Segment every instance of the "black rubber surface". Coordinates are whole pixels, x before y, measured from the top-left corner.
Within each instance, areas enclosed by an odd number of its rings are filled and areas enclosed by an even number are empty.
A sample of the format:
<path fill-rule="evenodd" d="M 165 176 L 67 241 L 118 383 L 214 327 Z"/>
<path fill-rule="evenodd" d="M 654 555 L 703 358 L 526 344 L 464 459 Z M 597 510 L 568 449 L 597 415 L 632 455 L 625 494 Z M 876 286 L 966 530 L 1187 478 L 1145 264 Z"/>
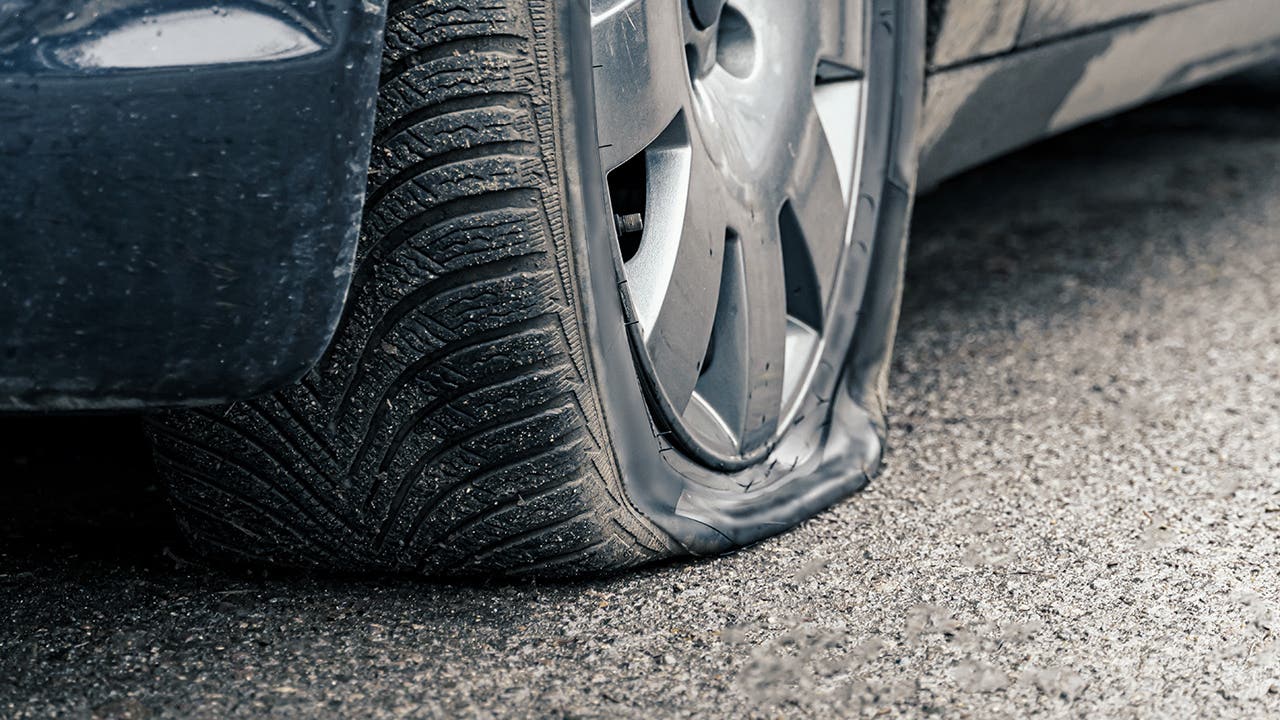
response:
<path fill-rule="evenodd" d="M 352 570 L 418 571 L 431 574 L 500 573 L 573 574 L 626 567 L 670 553 L 670 545 L 624 499 L 582 366 L 577 322 L 559 257 L 564 229 L 560 210 L 550 67 L 557 12 L 542 0 L 419 0 L 391 4 L 369 186 L 354 284 L 340 330 L 325 360 L 298 385 L 251 403 L 167 415 L 153 425 L 158 463 L 169 479 L 181 526 L 198 547 L 237 558 Z"/>

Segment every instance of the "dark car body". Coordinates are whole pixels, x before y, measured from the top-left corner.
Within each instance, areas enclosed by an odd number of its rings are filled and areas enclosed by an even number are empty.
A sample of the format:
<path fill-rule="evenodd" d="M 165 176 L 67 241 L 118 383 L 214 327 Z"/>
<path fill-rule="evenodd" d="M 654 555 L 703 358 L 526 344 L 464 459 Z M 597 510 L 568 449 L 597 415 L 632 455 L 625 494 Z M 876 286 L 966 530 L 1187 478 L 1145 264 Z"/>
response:
<path fill-rule="evenodd" d="M 0 0 L 0 409 L 102 409 L 208 403 L 250 396 L 297 379 L 319 359 L 339 322 L 356 248 L 374 117 L 385 2 L 373 0 Z M 921 138 L 921 184 L 925 187 L 1020 145 L 1280 54 L 1280 0 L 929 0 L 929 70 Z"/>
<path fill-rule="evenodd" d="M 385 7 L 365 0 L 218 0 L 0 0 L 0 373 L 0 407 L 74 409 L 204 402 L 248 395 L 294 380 L 318 359 L 334 331 L 348 284 L 365 184 Z"/>

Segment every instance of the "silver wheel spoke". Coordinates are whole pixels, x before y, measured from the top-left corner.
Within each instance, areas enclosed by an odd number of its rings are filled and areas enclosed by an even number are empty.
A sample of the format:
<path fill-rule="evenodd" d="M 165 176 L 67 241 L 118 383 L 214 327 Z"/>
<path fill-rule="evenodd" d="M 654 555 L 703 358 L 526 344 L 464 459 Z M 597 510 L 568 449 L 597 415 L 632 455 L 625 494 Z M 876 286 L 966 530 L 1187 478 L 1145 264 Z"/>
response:
<path fill-rule="evenodd" d="M 864 11 L 862 4 L 845 0 L 805 0 L 817 4 L 817 25 L 820 29 L 819 52 L 819 60 L 833 63 L 847 70 L 855 71 L 859 75 L 865 70 Z"/>
<path fill-rule="evenodd" d="M 782 260 L 777 234 L 764 232 L 752 236 L 736 238 L 726 243 L 724 269 L 716 315 L 715 335 L 709 365 L 697 385 L 697 398 L 702 405 L 712 410 L 740 451 L 768 440 L 776 427 L 783 397 L 786 347 L 786 317 L 776 310 L 785 300 L 782 282 L 768 282 L 782 275 L 776 272 L 760 274 L 759 264 L 774 262 L 780 267 Z"/>
<path fill-rule="evenodd" d="M 847 223 L 846 200 L 837 171 L 836 160 L 815 112 L 810 118 L 798 147 L 789 192 L 804 250 L 808 255 L 818 286 L 818 296 L 825 303 L 834 282 L 845 240 Z"/>
<path fill-rule="evenodd" d="M 735 239 L 724 245 L 724 267 L 716 311 L 716 321 L 708 365 L 697 383 L 695 401 L 691 406 L 704 416 L 714 420 L 710 425 L 728 440 L 730 447 L 736 448 L 747 420 L 750 372 L 748 368 L 749 359 L 749 329 L 748 324 L 749 302 L 746 283 L 746 273 L 740 242 Z"/>
<path fill-rule="evenodd" d="M 840 184 L 842 196 L 846 203 L 851 202 L 852 185 L 855 181 L 855 166 L 859 159 L 857 149 L 862 115 L 863 85 L 859 79 L 825 83 L 815 86 L 813 94 L 814 107 L 835 164 L 835 170 Z"/>
<path fill-rule="evenodd" d="M 596 112 L 602 164 L 607 173 L 647 147 L 672 121 L 688 100 L 688 80 L 681 37 L 683 20 L 676 2 L 646 2 L 642 0 L 624 0 L 593 16 L 592 41 L 596 86 L 611 89 L 596 96 Z"/>
<path fill-rule="evenodd" d="M 673 409 L 681 413 L 687 405 L 699 376 L 711 333 L 723 265 L 725 224 L 716 171 L 696 142 L 691 150 L 685 149 L 684 154 L 689 160 L 687 180 L 680 188 L 664 187 L 656 183 L 650 186 L 651 205 L 666 201 L 653 198 L 654 194 L 680 193 L 681 212 L 674 212 L 675 202 L 670 202 L 673 212 L 665 218 L 654 215 L 636 256 L 626 264 L 628 285 L 635 284 L 632 296 L 653 371 L 661 378 L 662 390 Z M 667 245 L 655 241 L 661 235 Z"/>
<path fill-rule="evenodd" d="M 746 336 L 742 341 L 747 373 L 745 412 L 740 436 L 740 447 L 746 450 L 771 441 L 781 414 L 784 386 L 787 293 L 783 273 L 783 255 L 778 224 L 774 218 L 767 218 L 739 240 L 742 254 L 748 304 L 744 326 Z"/>

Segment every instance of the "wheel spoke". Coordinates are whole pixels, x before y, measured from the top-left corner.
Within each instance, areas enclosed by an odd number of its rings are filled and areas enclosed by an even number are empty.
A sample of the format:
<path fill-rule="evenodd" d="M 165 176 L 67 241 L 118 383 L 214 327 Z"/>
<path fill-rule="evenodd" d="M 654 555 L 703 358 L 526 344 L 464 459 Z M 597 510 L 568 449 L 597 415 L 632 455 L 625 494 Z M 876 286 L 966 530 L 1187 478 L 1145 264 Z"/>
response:
<path fill-rule="evenodd" d="M 782 309 L 782 284 L 771 280 L 780 276 L 780 251 L 774 268 L 759 278 L 761 267 L 774 252 L 768 245 L 777 246 L 777 237 L 732 237 L 724 246 L 724 266 L 709 364 L 697 383 L 696 392 L 701 417 L 711 417 L 715 420 L 704 434 L 716 433 L 718 424 L 733 438 L 740 452 L 768 441 L 776 427 L 784 389 L 786 337 L 786 317 Z"/>
<path fill-rule="evenodd" d="M 818 60 L 834 64 L 834 67 L 819 68 L 820 73 L 825 72 L 835 76 L 826 79 L 860 76 L 865 69 L 864 16 L 862 3 L 845 0 L 806 0 L 817 5 L 815 26 L 819 28 Z M 840 73 L 840 68 L 847 72 Z"/>
<path fill-rule="evenodd" d="M 814 86 L 813 97 L 814 107 L 829 149 L 832 155 L 842 194 L 846 200 L 851 199 L 856 165 L 859 160 L 857 150 L 863 99 L 863 82 L 855 80 L 824 83 Z"/>
<path fill-rule="evenodd" d="M 848 220 L 846 196 L 840 180 L 836 161 L 817 114 L 812 113 L 798 146 L 788 193 L 796 227 L 791 229 L 784 209 L 783 240 L 791 246 L 799 244 L 808 256 L 808 264 L 817 283 L 816 298 L 824 307 L 834 282 L 845 240 Z M 795 247 L 788 247 L 788 252 L 795 252 Z"/>
<path fill-rule="evenodd" d="M 783 398 L 784 384 L 786 324 L 786 288 L 782 271 L 783 257 L 779 227 L 776 218 L 769 217 L 742 234 L 739 241 L 745 285 L 746 309 L 743 325 L 745 336 L 741 340 L 746 376 L 745 410 L 739 428 L 740 447 L 745 451 L 769 442 L 777 428 Z"/>
<path fill-rule="evenodd" d="M 688 78 L 681 39 L 682 17 L 675 3 L 645 2 L 641 0 L 625 0 L 593 17 L 592 39 L 596 86 L 608 90 L 596 93 L 596 109 L 601 158 L 604 170 L 608 172 L 643 150 L 669 125 L 688 100 Z"/>
<path fill-rule="evenodd" d="M 703 435 L 727 435 L 731 439 L 730 446 L 736 448 L 746 422 L 750 372 L 748 368 L 749 330 L 747 323 L 749 300 L 746 289 L 745 268 L 740 242 L 736 237 L 725 243 L 721 286 L 716 308 L 716 317 L 707 365 L 696 386 L 696 402 L 691 404 L 692 416 L 685 419 L 690 423 L 698 422 Z"/>
<path fill-rule="evenodd" d="M 625 264 L 628 288 L 650 362 L 668 402 L 675 411 L 683 412 L 696 384 L 710 338 L 723 263 L 725 221 L 718 177 L 701 146 L 695 143 L 675 151 L 650 150 L 650 178 L 671 178 L 675 173 L 663 163 L 685 162 L 684 182 L 649 184 L 649 207 L 664 210 L 648 214 L 651 219 L 636 255 Z"/>

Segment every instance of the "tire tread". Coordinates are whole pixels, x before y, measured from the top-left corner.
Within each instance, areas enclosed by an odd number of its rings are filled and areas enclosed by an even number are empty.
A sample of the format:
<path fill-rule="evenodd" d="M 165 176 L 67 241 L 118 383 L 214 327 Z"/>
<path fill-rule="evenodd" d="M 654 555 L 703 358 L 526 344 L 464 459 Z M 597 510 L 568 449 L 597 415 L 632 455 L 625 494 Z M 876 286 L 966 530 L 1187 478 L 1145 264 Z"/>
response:
<path fill-rule="evenodd" d="M 217 409 L 166 413 L 152 424 L 158 464 L 169 480 L 181 526 L 199 549 L 244 560 L 344 570 L 468 574 L 574 575 L 620 569 L 672 554 L 671 542 L 625 500 L 586 365 L 559 201 L 549 29 L 554 19 L 542 0 L 394 0 L 390 6 L 364 224 L 347 309 L 326 357 L 303 381 L 270 396 Z"/>

